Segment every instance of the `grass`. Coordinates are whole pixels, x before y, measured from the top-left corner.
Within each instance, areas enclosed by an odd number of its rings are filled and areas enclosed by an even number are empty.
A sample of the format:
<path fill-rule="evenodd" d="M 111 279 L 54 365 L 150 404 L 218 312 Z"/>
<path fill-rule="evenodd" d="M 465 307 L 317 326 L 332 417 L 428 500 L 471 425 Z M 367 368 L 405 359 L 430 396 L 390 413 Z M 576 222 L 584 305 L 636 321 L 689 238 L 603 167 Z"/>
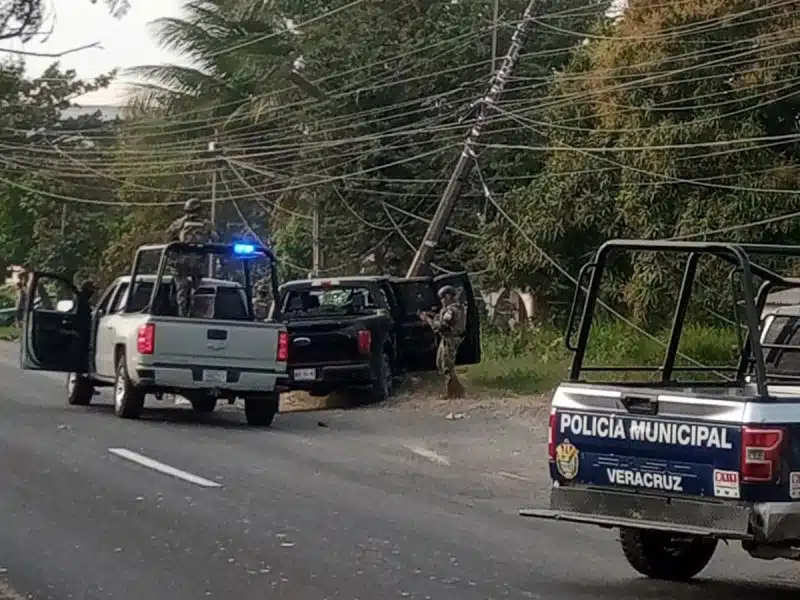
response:
<path fill-rule="evenodd" d="M 18 339 L 19 335 L 19 329 L 15 326 L 9 326 L 5 327 L 0 325 L 0 341 L 12 341 Z"/>
<path fill-rule="evenodd" d="M 561 380 L 566 378 L 572 355 L 564 346 L 563 332 L 551 326 L 535 326 L 511 331 L 483 331 L 482 336 L 482 364 L 467 367 L 465 381 L 472 386 L 488 390 L 500 390 L 521 394 L 538 394 L 550 392 Z M 665 346 L 647 338 L 624 324 L 595 324 L 592 330 L 587 348 L 585 366 L 634 365 L 659 366 L 663 360 Z M 734 330 L 715 327 L 686 325 L 679 351 L 705 365 L 733 365 L 738 357 L 738 342 Z M 649 373 L 612 374 L 616 379 L 652 377 Z M 668 338 L 668 331 L 652 333 L 665 343 Z M 685 359 L 678 359 L 677 365 L 690 365 Z M 598 379 L 606 374 L 594 373 L 593 378 Z"/>

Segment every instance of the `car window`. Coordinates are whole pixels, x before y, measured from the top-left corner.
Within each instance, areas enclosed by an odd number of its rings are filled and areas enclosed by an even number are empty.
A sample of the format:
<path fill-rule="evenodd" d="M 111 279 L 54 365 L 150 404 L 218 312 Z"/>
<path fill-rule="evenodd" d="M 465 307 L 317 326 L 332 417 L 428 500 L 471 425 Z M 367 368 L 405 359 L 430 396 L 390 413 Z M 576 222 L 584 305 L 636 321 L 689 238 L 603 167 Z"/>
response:
<path fill-rule="evenodd" d="M 241 288 L 221 287 L 217 289 L 214 307 L 214 318 L 218 319 L 235 320 L 249 320 L 250 317 L 247 308 L 246 296 Z"/>
<path fill-rule="evenodd" d="M 115 314 L 121 311 L 127 298 L 127 292 L 129 285 L 127 282 L 120 284 L 118 289 L 113 296 L 108 314 Z"/>
<path fill-rule="evenodd" d="M 321 288 L 299 289 L 291 289 L 287 291 L 283 299 L 284 313 L 296 313 L 319 314 L 360 312 L 366 310 L 375 310 L 383 306 L 370 288 L 359 285 L 338 285 Z M 381 300 L 386 300 L 384 295 Z"/>
<path fill-rule="evenodd" d="M 798 350 L 776 349 L 764 349 L 764 358 L 768 373 L 800 376 L 800 318 L 792 316 L 777 315 L 768 322 L 768 327 L 762 343 L 791 346 L 795 346 Z"/>
<path fill-rule="evenodd" d="M 421 281 L 417 282 L 405 282 L 394 285 L 406 314 L 411 315 L 415 315 L 420 311 L 428 311 L 439 304 L 432 286 L 427 281 Z"/>
<path fill-rule="evenodd" d="M 108 308 L 110 305 L 114 295 L 117 291 L 116 282 L 107 287 L 103 293 L 99 302 L 97 306 L 97 310 L 105 314 L 108 314 Z"/>
<path fill-rule="evenodd" d="M 144 310 L 149 304 L 153 288 L 154 282 L 137 282 L 134 287 L 134 294 L 130 308 L 130 312 L 138 312 Z M 116 296 L 111 309 L 114 313 L 122 311 L 125 307 L 127 302 L 129 284 L 125 283 L 120 286 L 121 290 Z M 161 287 L 161 291 L 165 298 L 169 296 L 169 282 L 162 282 Z"/>

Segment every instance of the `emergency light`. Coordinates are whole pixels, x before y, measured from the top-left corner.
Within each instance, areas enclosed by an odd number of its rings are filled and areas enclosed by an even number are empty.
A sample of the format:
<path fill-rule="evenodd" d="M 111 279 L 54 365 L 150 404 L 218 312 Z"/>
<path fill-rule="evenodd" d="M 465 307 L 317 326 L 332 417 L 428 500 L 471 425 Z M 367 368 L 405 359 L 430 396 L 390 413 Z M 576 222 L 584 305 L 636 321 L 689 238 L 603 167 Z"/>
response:
<path fill-rule="evenodd" d="M 233 247 L 234 254 L 241 256 L 250 256 L 256 253 L 254 244 L 239 243 L 235 243 Z"/>

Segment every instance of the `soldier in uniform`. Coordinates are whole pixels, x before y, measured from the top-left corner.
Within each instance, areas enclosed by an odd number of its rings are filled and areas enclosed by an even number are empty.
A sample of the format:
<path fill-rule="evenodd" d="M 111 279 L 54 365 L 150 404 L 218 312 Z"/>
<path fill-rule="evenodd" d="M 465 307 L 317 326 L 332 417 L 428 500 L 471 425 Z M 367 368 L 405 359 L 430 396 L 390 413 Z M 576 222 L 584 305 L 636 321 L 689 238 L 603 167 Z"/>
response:
<path fill-rule="evenodd" d="M 268 316 L 272 300 L 271 295 L 271 288 L 269 279 L 265 277 L 258 282 L 255 287 L 254 308 L 256 320 L 260 321 L 264 321 Z"/>
<path fill-rule="evenodd" d="M 210 221 L 201 216 L 201 202 L 196 198 L 191 198 L 184 204 L 184 215 L 175 220 L 167 230 L 168 241 L 207 243 L 217 241 L 217 236 Z M 199 285 L 203 276 L 205 256 L 201 255 L 185 255 L 177 257 L 175 273 L 176 300 L 180 316 L 189 316 L 191 309 L 191 297 L 193 292 Z"/>
<path fill-rule="evenodd" d="M 464 389 L 456 374 L 455 367 L 457 352 L 466 332 L 466 307 L 456 299 L 456 290 L 451 286 L 447 285 L 438 290 L 438 294 L 442 307 L 440 311 L 434 315 L 427 313 L 419 313 L 420 318 L 431 327 L 438 336 L 438 343 L 436 357 L 437 370 L 445 377 L 445 398 L 458 398 L 464 396 Z"/>

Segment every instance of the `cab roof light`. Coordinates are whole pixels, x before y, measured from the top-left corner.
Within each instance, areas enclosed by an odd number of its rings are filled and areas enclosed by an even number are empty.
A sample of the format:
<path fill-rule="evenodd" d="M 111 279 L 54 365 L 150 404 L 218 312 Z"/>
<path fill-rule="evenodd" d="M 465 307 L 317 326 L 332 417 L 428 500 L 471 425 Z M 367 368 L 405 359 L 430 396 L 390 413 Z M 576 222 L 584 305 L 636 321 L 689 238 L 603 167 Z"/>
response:
<path fill-rule="evenodd" d="M 256 254 L 256 250 L 255 245 L 246 243 L 237 243 L 233 245 L 233 251 L 235 255 L 242 256 L 251 256 Z"/>

